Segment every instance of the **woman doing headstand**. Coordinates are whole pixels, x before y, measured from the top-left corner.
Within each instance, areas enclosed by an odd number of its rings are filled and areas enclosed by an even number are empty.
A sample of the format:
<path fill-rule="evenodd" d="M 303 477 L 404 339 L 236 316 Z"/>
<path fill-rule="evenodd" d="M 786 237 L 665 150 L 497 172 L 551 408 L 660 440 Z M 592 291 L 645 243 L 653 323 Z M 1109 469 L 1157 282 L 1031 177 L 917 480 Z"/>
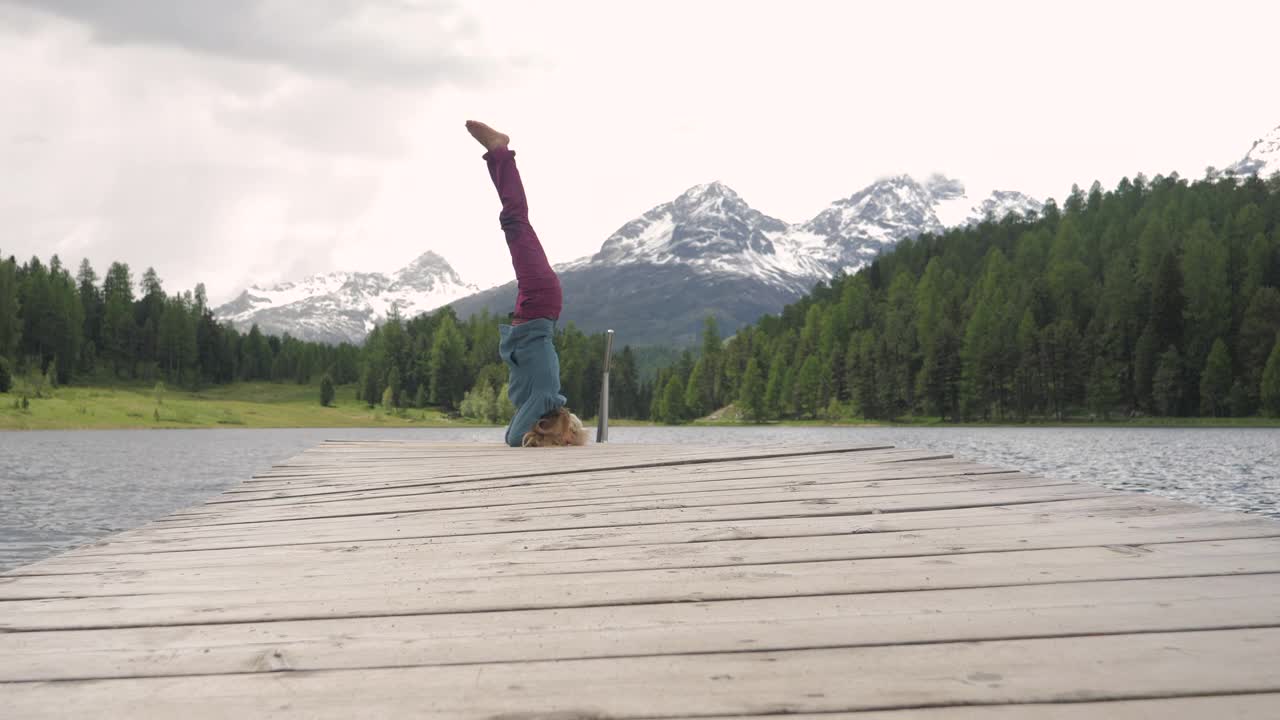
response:
<path fill-rule="evenodd" d="M 500 354 L 509 371 L 508 396 L 517 410 L 506 432 L 506 444 L 516 447 L 583 445 L 589 436 L 580 420 L 565 408 L 566 398 L 560 393 L 559 360 L 553 342 L 555 323 L 562 309 L 562 293 L 559 279 L 549 264 L 539 240 L 529 221 L 527 200 L 509 143 L 509 137 L 480 122 L 466 121 L 467 130 L 487 150 L 483 156 L 502 203 L 499 217 L 517 279 L 518 294 L 510 325 L 500 325 Z"/>

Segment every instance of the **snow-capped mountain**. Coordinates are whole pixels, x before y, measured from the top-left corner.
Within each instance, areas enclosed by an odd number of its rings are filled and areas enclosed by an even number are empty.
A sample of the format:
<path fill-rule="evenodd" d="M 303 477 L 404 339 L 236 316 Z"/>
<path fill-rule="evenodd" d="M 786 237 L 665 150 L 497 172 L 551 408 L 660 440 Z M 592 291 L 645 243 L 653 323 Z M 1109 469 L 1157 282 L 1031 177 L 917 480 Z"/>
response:
<path fill-rule="evenodd" d="M 609 237 L 595 255 L 569 264 L 560 269 L 633 264 L 664 265 L 677 263 L 699 273 L 754 277 L 769 283 L 804 291 L 812 286 L 813 279 L 825 273 L 823 262 L 785 236 L 789 226 L 782 221 L 763 214 L 747 205 L 736 192 L 718 181 L 692 187 L 674 200 L 654 208 L 622 227 Z"/>
<path fill-rule="evenodd" d="M 706 273 L 726 273 L 754 277 L 784 286 L 798 282 L 807 290 L 816 279 L 825 279 L 840 270 L 852 271 L 898 241 L 924 233 L 942 233 L 946 228 L 972 225 L 988 218 L 998 220 L 1009 214 L 1039 213 L 1044 204 L 1020 192 L 997 190 L 976 204 L 970 200 L 961 181 L 935 174 L 923 183 L 904 175 L 879 180 L 847 198 L 838 200 L 806 223 L 789 225 L 749 207 L 736 192 L 719 182 L 695 186 L 672 201 L 656 207 L 623 226 L 606 240 L 597 254 L 565 265 L 558 269 L 575 269 L 593 265 L 640 263 L 659 265 L 677 262 Z"/>
<path fill-rule="evenodd" d="M 996 191 L 976 204 L 969 198 L 964 185 L 958 180 L 935 174 L 922 183 L 904 174 L 879 180 L 847 198 L 836 201 L 812 219 L 790 229 L 785 237 L 822 261 L 830 274 L 839 271 L 852 272 L 898 241 L 925 233 L 942 233 L 946 228 L 971 225 L 989 217 L 998 220 L 1011 213 L 1039 212 L 1043 206 L 1040 201 L 1015 191 Z"/>
<path fill-rule="evenodd" d="M 1006 190 L 994 190 L 984 199 L 976 205 L 972 207 L 963 224 L 965 225 L 974 224 L 987 220 L 999 221 L 1010 215 L 1021 216 L 1037 215 L 1042 211 L 1044 206 L 1043 202 L 1018 191 Z"/>
<path fill-rule="evenodd" d="M 613 327 L 631 344 L 683 344 L 696 338 L 705 315 L 716 315 L 721 327 L 729 331 L 782 308 L 841 271 L 852 272 L 901 239 L 1014 212 L 1039 211 L 1041 203 L 1017 192 L 995 193 L 974 204 L 959 181 L 935 175 L 923 183 L 906 176 L 883 179 L 832 205 L 807 222 L 791 225 L 753 209 L 733 190 L 718 182 L 699 185 L 625 224 L 605 240 L 598 254 L 556 267 L 564 289 L 565 307 L 561 318 L 591 332 Z M 507 313 L 514 303 L 515 285 L 511 283 L 452 304 L 462 317 L 486 308 L 497 314 Z"/>
<path fill-rule="evenodd" d="M 1260 139 L 1256 140 L 1250 149 L 1242 159 L 1227 168 L 1226 172 L 1239 176 L 1256 175 L 1264 179 L 1280 171 L 1280 126 L 1278 126 Z"/>
<path fill-rule="evenodd" d="M 214 311 L 218 318 L 247 331 L 255 322 L 263 332 L 270 334 L 288 333 L 301 339 L 331 342 L 360 342 L 371 329 L 395 309 L 406 318 L 430 311 L 478 291 L 476 286 L 464 283 L 445 259 L 433 252 L 427 252 L 391 275 L 373 272 L 337 272 L 315 275 L 300 281 L 282 283 L 267 287 L 253 286 Z"/>

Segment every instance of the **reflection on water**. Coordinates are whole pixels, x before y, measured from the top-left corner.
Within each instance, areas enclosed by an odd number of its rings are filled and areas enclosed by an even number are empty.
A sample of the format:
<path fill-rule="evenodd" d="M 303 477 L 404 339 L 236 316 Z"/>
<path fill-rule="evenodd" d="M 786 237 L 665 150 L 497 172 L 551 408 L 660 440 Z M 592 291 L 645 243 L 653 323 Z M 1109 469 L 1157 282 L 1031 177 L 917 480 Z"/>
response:
<path fill-rule="evenodd" d="M 0 572 L 138 525 L 198 502 L 326 439 L 376 438 L 501 443 L 501 429 L 256 429 L 20 432 L 0 433 Z M 675 443 L 747 445 L 757 442 L 881 443 L 943 451 L 980 462 L 1125 490 L 1150 492 L 1215 508 L 1260 513 L 1280 518 L 1280 429 L 950 428 L 805 428 L 768 426 L 733 428 L 611 427 L 612 443 Z"/>

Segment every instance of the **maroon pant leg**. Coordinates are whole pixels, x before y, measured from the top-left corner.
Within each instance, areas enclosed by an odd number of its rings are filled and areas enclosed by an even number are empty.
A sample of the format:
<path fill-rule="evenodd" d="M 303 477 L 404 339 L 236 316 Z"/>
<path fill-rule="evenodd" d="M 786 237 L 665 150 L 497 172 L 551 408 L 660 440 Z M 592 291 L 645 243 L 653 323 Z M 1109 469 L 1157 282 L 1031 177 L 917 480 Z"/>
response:
<path fill-rule="evenodd" d="M 558 277 L 549 264 L 539 240 L 528 219 L 528 205 L 520 175 L 515 163 L 513 151 L 504 148 L 484 154 L 491 178 L 502 202 L 502 210 L 499 217 L 506 239 L 517 281 L 518 291 L 514 315 L 516 320 L 529 320 L 537 318 L 558 319 L 562 308 L 562 292 Z"/>

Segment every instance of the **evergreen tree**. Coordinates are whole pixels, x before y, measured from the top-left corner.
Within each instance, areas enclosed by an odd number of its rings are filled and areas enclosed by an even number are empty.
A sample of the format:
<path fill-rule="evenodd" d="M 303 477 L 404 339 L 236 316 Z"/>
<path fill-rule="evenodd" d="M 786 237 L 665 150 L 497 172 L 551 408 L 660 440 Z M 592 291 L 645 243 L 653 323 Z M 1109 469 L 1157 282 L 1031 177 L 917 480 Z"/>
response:
<path fill-rule="evenodd" d="M 1202 368 L 1215 340 L 1228 334 L 1232 320 L 1231 289 L 1228 274 L 1228 252 L 1223 243 L 1214 235 L 1206 218 L 1200 218 L 1192 227 L 1184 247 L 1181 272 L 1184 280 L 1184 293 L 1186 300 L 1184 315 L 1186 339 L 1185 361 L 1197 371 Z"/>
<path fill-rule="evenodd" d="M 134 323 L 133 308 L 134 299 L 129 265 L 114 262 L 110 267 L 103 283 L 104 308 L 102 334 L 102 353 L 111 365 L 117 377 L 126 374 L 132 378 L 135 370 L 135 344 L 136 327 Z"/>
<path fill-rule="evenodd" d="M 1280 417 L 1280 334 L 1278 334 L 1261 376 L 1260 398 L 1263 409 L 1273 417 Z"/>
<path fill-rule="evenodd" d="M 56 254 L 47 268 L 36 258 L 32 258 L 22 270 L 19 286 L 19 302 L 22 324 L 20 349 L 23 355 L 38 364 L 36 371 L 43 374 L 54 368 L 53 381 L 62 384 L 70 381 L 72 373 L 79 365 L 80 342 L 82 335 L 83 312 L 77 297 L 74 282 L 62 266 Z"/>
<path fill-rule="evenodd" d="M 1155 406 L 1153 398 L 1153 382 L 1159 355 L 1154 324 L 1148 324 L 1135 345 L 1133 364 L 1134 387 L 1133 392 L 1136 406 L 1147 412 L 1155 412 Z"/>
<path fill-rule="evenodd" d="M 1121 388 L 1118 368 L 1110 359 L 1104 356 L 1098 356 L 1094 358 L 1087 386 L 1086 401 L 1092 414 L 1101 417 L 1105 420 L 1109 419 L 1112 411 L 1119 403 L 1121 398 Z"/>
<path fill-rule="evenodd" d="M 434 334 L 430 355 L 429 395 L 432 403 L 450 409 L 457 408 L 465 392 L 467 380 L 465 362 L 465 349 L 464 340 L 450 315 L 445 315 Z"/>
<path fill-rule="evenodd" d="M 878 373 L 879 368 L 874 339 L 870 331 L 860 331 L 851 338 L 847 364 L 851 397 L 857 410 L 863 417 L 877 419 L 887 417 L 888 410 L 883 403 L 880 388 Z"/>
<path fill-rule="evenodd" d="M 967 324 L 961 349 L 963 393 L 968 405 L 978 414 L 985 418 L 993 411 L 1002 418 L 1008 403 L 1008 391 L 1013 372 L 1016 326 L 1010 316 L 1011 299 L 1008 293 L 1012 282 L 1012 267 L 998 248 L 993 248 L 988 254 L 982 279 L 975 291 L 975 306 Z"/>
<path fill-rule="evenodd" d="M 781 358 L 786 353 L 779 352 L 769 364 L 769 372 L 766 380 L 763 413 L 763 417 L 778 417 L 782 411 L 782 403 L 785 361 Z"/>
<path fill-rule="evenodd" d="M 662 394 L 661 411 L 660 421 L 666 424 L 679 424 L 685 420 L 686 414 L 683 401 L 684 393 L 684 386 L 679 377 L 673 374 L 668 381 Z"/>
<path fill-rule="evenodd" d="M 642 416 L 641 385 L 635 355 L 628 344 L 613 359 L 611 370 L 611 412 L 618 417 L 634 418 Z"/>
<path fill-rule="evenodd" d="M 12 259 L 6 260 L 0 258 L 0 357 L 8 358 L 16 361 L 21 338 L 22 326 L 22 319 L 19 313 L 19 295 L 16 263 Z"/>
<path fill-rule="evenodd" d="M 1018 356 L 1017 367 L 1014 374 L 1013 402 L 1020 419 L 1026 421 L 1036 407 L 1038 401 L 1043 395 L 1040 371 L 1039 333 L 1031 308 L 1026 308 L 1018 327 L 1016 339 Z"/>
<path fill-rule="evenodd" d="M 320 390 L 320 404 L 325 407 L 332 406 L 335 398 L 335 390 L 332 378 L 327 374 L 321 379 Z"/>
<path fill-rule="evenodd" d="M 365 370 L 361 384 L 362 390 L 359 397 L 371 408 L 379 403 L 382 395 L 382 390 L 375 372 L 371 370 Z"/>
<path fill-rule="evenodd" d="M 744 416 L 751 421 L 756 423 L 763 422 L 768 416 L 766 401 L 766 382 L 762 371 L 756 359 L 752 358 L 748 363 L 743 379 L 738 400 L 739 407 Z"/>
<path fill-rule="evenodd" d="M 274 356 L 269 342 L 256 323 L 251 326 L 250 332 L 245 336 L 240 348 L 240 379 L 245 381 L 264 380 L 270 380 Z"/>
<path fill-rule="evenodd" d="M 197 318 L 193 315 L 193 310 L 182 297 L 174 297 L 164 301 L 157 340 L 160 361 L 170 381 L 178 384 L 194 382 L 198 377 L 199 349 L 197 339 Z"/>
<path fill-rule="evenodd" d="M 135 350 L 137 360 L 147 368 L 160 361 L 159 344 L 159 335 L 161 320 L 167 297 L 163 290 L 161 281 L 153 267 L 148 267 L 144 273 L 141 285 L 143 294 L 134 307 L 134 321 L 137 329 Z M 260 358 L 261 370 L 260 379 L 270 379 L 271 360 L 263 362 Z"/>
<path fill-rule="evenodd" d="M 698 384 L 697 397 L 700 406 L 707 412 L 717 409 L 722 404 L 721 397 L 723 379 L 724 349 L 717 322 L 714 316 L 708 315 L 704 322 L 701 359 L 704 364 L 703 377 Z"/>
<path fill-rule="evenodd" d="M 1200 379 L 1200 414 L 1215 417 L 1228 416 L 1230 390 L 1232 385 L 1232 362 L 1225 343 L 1218 337 L 1213 344 Z"/>
<path fill-rule="evenodd" d="M 1176 255 L 1168 250 L 1160 261 L 1151 292 L 1150 314 L 1155 344 L 1157 348 L 1181 348 L 1183 343 L 1185 302 L 1182 273 Z"/>
<path fill-rule="evenodd" d="M 1180 414 L 1183 397 L 1183 363 L 1182 358 L 1176 347 L 1171 345 L 1159 358 L 1153 380 L 1153 396 L 1156 411 L 1163 416 L 1175 416 Z"/>
<path fill-rule="evenodd" d="M 1236 358 L 1239 369 L 1240 386 L 1232 403 L 1232 412 L 1236 415 L 1250 415 L 1256 412 L 1260 401 L 1261 374 L 1276 336 L 1280 331 L 1280 290 L 1274 287 L 1258 287 L 1244 311 L 1238 334 Z"/>
<path fill-rule="evenodd" d="M 818 362 L 818 358 L 813 354 L 806 358 L 797 375 L 793 390 L 793 402 L 799 414 L 811 417 L 816 417 L 819 410 L 823 407 L 820 394 L 821 372 Z"/>
<path fill-rule="evenodd" d="M 96 349 L 102 345 L 102 331 L 104 307 L 102 294 L 97 285 L 98 278 L 89 261 L 85 258 L 81 263 L 77 275 L 78 292 L 83 314 L 83 337 L 82 360 L 80 368 L 82 372 L 92 372 L 96 363 Z M 84 350 L 94 349 L 87 354 Z M 93 357 L 92 362 L 87 357 Z"/>
<path fill-rule="evenodd" d="M 1045 328 L 1041 335 L 1041 372 L 1044 382 L 1047 409 L 1058 419 L 1065 418 L 1072 405 L 1079 399 L 1081 382 L 1082 356 L 1081 338 L 1070 318 L 1061 318 Z"/>
<path fill-rule="evenodd" d="M 684 402 L 687 412 L 694 417 L 700 417 L 708 414 L 716 409 L 714 405 L 714 366 L 716 361 L 714 357 L 709 360 L 707 356 L 703 354 L 696 362 L 690 375 L 685 391 Z"/>
<path fill-rule="evenodd" d="M 399 367 L 393 365 L 388 373 L 387 384 L 387 390 L 390 394 L 391 407 L 401 407 L 402 403 L 402 399 L 403 385 Z"/>

